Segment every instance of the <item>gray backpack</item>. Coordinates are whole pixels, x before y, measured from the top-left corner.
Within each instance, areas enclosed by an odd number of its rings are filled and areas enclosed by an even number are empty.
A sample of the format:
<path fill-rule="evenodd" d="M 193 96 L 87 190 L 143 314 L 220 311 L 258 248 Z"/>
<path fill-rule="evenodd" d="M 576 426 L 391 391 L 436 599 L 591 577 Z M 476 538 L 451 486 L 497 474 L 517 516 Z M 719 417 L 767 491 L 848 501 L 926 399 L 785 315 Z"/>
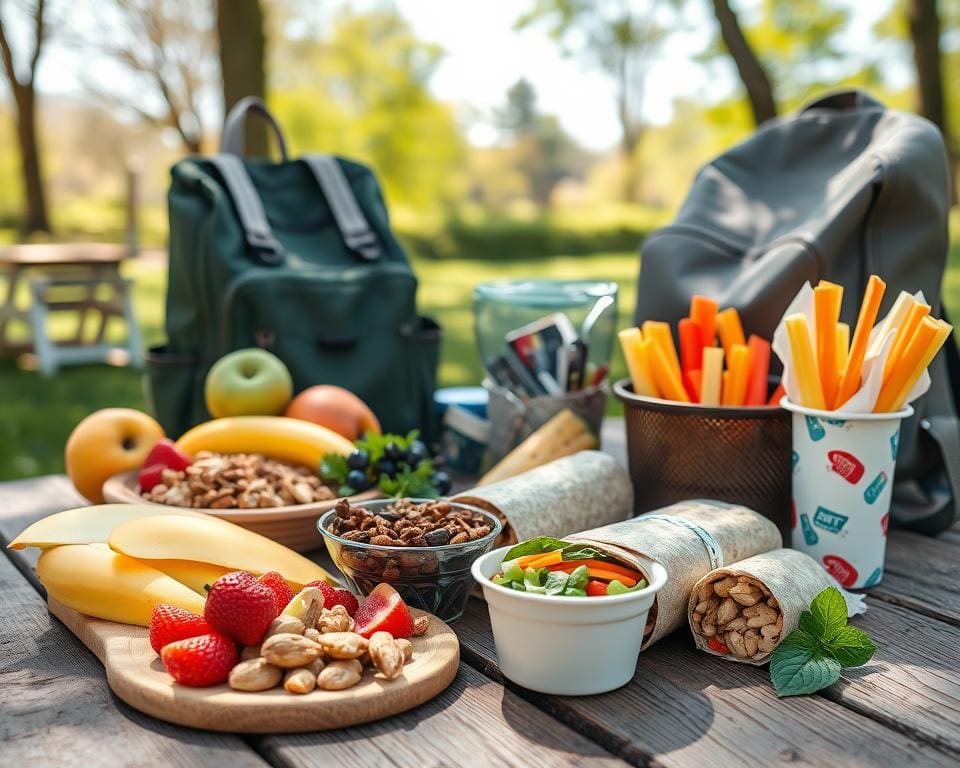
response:
<path fill-rule="evenodd" d="M 674 223 L 651 234 L 643 244 L 636 313 L 637 324 L 649 318 L 674 322 L 686 315 L 692 294 L 705 294 L 740 311 L 746 330 L 770 338 L 783 312 L 804 281 L 830 280 L 845 286 L 844 319 L 853 327 L 867 277 L 876 272 L 887 284 L 883 313 L 901 290 L 922 291 L 940 317 L 941 286 L 948 248 L 949 172 L 943 137 L 934 125 L 913 114 L 892 110 L 860 91 L 844 91 L 820 98 L 793 116 L 773 121 L 701 169 Z M 891 516 L 896 524 L 926 533 L 938 533 L 954 523 L 960 497 L 960 426 L 957 401 L 960 366 L 955 342 L 951 339 L 931 367 L 932 387 L 914 406 L 917 412 L 902 428 Z"/>

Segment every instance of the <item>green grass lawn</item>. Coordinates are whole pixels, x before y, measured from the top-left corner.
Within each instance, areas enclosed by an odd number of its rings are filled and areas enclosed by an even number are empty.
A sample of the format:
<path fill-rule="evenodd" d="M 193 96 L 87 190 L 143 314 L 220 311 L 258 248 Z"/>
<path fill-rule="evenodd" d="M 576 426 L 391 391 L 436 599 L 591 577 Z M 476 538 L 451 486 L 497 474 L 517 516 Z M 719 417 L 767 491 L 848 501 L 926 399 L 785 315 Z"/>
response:
<path fill-rule="evenodd" d="M 102 366 L 68 367 L 49 380 L 32 371 L 21 370 L 12 359 L 0 360 L 0 480 L 63 471 L 63 446 L 73 426 L 90 411 L 107 406 L 145 407 L 141 374 L 135 370 Z M 480 362 L 473 343 L 471 295 L 475 284 L 488 280 L 536 276 L 560 279 L 599 279 L 616 281 L 620 286 L 620 322 L 624 325 L 634 305 L 637 258 L 635 253 L 605 253 L 582 256 L 486 263 L 467 260 L 421 261 L 415 265 L 421 281 L 420 300 L 422 311 L 438 319 L 445 328 L 439 380 L 442 386 L 480 382 Z M 153 263 L 133 263 L 126 265 L 126 274 L 135 280 L 135 305 L 146 345 L 164 340 L 162 325 L 165 277 L 164 266 Z M 944 286 L 946 302 L 954 317 L 960 316 L 960 246 L 955 244 Z M 625 375 L 621 356 L 615 351 L 612 370 L 613 378 Z M 53 323 L 53 332 L 67 335 L 72 329 L 61 319 Z M 122 329 L 112 326 L 107 333 L 117 339 Z"/>

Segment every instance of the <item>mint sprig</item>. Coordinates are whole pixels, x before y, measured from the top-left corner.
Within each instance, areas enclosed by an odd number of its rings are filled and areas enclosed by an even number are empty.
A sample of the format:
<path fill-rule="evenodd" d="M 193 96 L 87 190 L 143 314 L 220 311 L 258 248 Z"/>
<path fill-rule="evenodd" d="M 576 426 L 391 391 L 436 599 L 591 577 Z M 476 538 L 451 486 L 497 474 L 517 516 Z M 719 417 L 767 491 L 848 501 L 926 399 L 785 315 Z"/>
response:
<path fill-rule="evenodd" d="M 840 590 L 829 586 L 815 597 L 808 611 L 802 613 L 799 620 L 799 628 L 793 631 L 774 651 L 771 657 L 770 670 L 771 681 L 779 697 L 814 693 L 837 682 L 843 667 L 860 666 L 867 663 L 876 651 L 876 646 L 865 631 L 848 625 L 846 605 Z"/>

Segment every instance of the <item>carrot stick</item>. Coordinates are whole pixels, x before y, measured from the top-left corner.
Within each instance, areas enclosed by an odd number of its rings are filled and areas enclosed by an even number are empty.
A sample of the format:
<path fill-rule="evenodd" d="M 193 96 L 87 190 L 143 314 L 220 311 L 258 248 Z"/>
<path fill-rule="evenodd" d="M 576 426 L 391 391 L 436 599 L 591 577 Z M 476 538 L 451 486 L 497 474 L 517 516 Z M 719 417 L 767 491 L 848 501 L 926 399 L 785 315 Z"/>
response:
<path fill-rule="evenodd" d="M 692 403 L 699 403 L 701 394 L 702 382 L 702 371 L 698 369 L 683 372 L 683 381 L 684 387 Z"/>
<path fill-rule="evenodd" d="M 742 344 L 736 344 L 731 347 L 729 359 L 729 377 L 725 385 L 722 403 L 726 406 L 742 406 L 745 399 L 751 362 L 749 346 Z"/>
<path fill-rule="evenodd" d="M 780 401 L 785 396 L 785 387 L 782 381 L 781 381 L 776 388 L 767 402 L 767 406 L 779 407 Z"/>
<path fill-rule="evenodd" d="M 653 321 L 644 321 L 642 328 L 643 334 L 645 338 L 653 339 L 656 345 L 662 349 L 675 372 L 678 380 L 680 379 L 681 370 L 678 356 L 669 324 L 665 322 Z"/>
<path fill-rule="evenodd" d="M 839 371 L 837 367 L 837 334 L 836 329 L 842 302 L 843 288 L 836 284 L 821 280 L 819 284 L 814 290 L 814 303 L 816 346 L 818 369 L 826 407 L 832 409 L 839 383 Z"/>
<path fill-rule="evenodd" d="M 701 340 L 704 346 L 711 347 L 716 345 L 716 317 L 719 304 L 714 300 L 701 295 L 694 295 L 691 300 L 689 316 L 692 321 L 697 324 L 701 332 Z"/>
<path fill-rule="evenodd" d="M 570 560 L 546 566 L 550 571 L 563 570 L 567 570 L 571 571 L 576 568 L 582 566 L 586 566 L 591 572 L 595 569 L 602 570 L 615 575 L 616 578 L 628 578 L 636 581 L 643 575 L 635 571 L 619 565 L 600 560 L 584 559 L 586 560 Z"/>
<path fill-rule="evenodd" d="M 922 318 L 929 316 L 930 306 L 917 301 L 911 298 L 906 316 L 894 337 L 884 368 L 883 380 L 887 381 L 914 335 L 920 325 Z"/>
<path fill-rule="evenodd" d="M 763 406 L 767 400 L 771 346 L 769 342 L 756 335 L 751 335 L 748 340 L 748 347 L 750 351 L 750 367 L 745 404 L 749 406 Z"/>
<path fill-rule="evenodd" d="M 929 317 L 923 317 L 905 350 L 902 356 L 892 370 L 890 375 L 882 385 L 873 410 L 877 412 L 886 412 L 892 410 L 896 399 L 936 336 L 940 328 L 937 320 Z"/>
<path fill-rule="evenodd" d="M 895 400 L 891 410 L 895 412 L 901 410 L 906 404 L 910 394 L 923 372 L 930 364 L 940 349 L 950 336 L 953 327 L 939 318 L 937 334 L 929 345 L 902 387 Z"/>
<path fill-rule="evenodd" d="M 718 313 L 716 320 L 718 333 L 725 352 L 728 368 L 730 364 L 730 357 L 731 349 L 734 344 L 745 344 L 745 339 L 741 320 L 738 312 L 736 308 L 730 307 Z"/>
<path fill-rule="evenodd" d="M 682 367 L 683 372 L 700 370 L 702 363 L 702 353 L 704 345 L 702 340 L 700 327 L 690 318 L 684 318 L 679 321 L 678 328 L 680 343 Z"/>
<path fill-rule="evenodd" d="M 724 354 L 723 349 L 716 347 L 705 347 L 703 351 L 702 378 L 700 403 L 709 406 L 720 406 L 722 390 L 722 373 Z"/>
<path fill-rule="evenodd" d="M 837 323 L 837 370 L 842 373 L 847 364 L 850 340 L 850 328 L 848 324 L 844 323 Z"/>
<path fill-rule="evenodd" d="M 864 358 L 869 342 L 870 331 L 875 323 L 886 285 L 878 276 L 872 275 L 868 280 L 853 337 L 849 354 L 849 359 L 840 382 L 835 407 L 840 408 L 852 397 L 859 388 Z"/>
<path fill-rule="evenodd" d="M 635 394 L 650 397 L 658 397 L 659 394 L 653 379 L 650 360 L 650 347 L 653 341 L 643 339 L 642 334 L 639 328 L 627 328 L 620 331 L 618 335 L 623 353 Z"/>
<path fill-rule="evenodd" d="M 792 362 L 799 389 L 800 405 L 820 410 L 825 410 L 825 403 L 816 360 L 811 343 L 807 321 L 805 315 L 798 313 L 787 317 L 785 323 L 792 355 Z"/>
<path fill-rule="evenodd" d="M 724 370 L 721 376 L 721 397 L 720 404 L 725 405 L 729 395 L 730 375 L 730 370 Z"/>
<path fill-rule="evenodd" d="M 531 555 L 524 557 L 518 558 L 517 565 L 522 568 L 530 567 L 536 569 L 560 562 L 562 561 L 562 550 L 555 550 L 550 552 Z"/>
<path fill-rule="evenodd" d="M 682 402 L 690 402 L 681 381 L 679 367 L 674 368 L 662 346 L 657 343 L 652 343 L 650 347 L 651 355 L 651 369 L 653 378 L 661 397 L 665 399 L 674 400 Z"/>

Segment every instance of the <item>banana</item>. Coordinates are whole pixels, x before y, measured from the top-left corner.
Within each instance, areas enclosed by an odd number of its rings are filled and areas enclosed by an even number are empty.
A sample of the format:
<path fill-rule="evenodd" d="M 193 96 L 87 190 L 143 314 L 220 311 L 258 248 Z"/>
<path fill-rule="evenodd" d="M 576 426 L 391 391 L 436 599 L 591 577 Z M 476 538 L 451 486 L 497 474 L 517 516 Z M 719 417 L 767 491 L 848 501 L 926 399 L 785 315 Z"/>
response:
<path fill-rule="evenodd" d="M 220 576 L 229 573 L 232 569 L 204 562 L 179 559 L 156 559 L 144 562 L 169 576 L 202 596 L 206 597 L 208 587 L 214 583 Z"/>
<path fill-rule="evenodd" d="M 176 442 L 179 447 L 192 456 L 203 450 L 221 453 L 260 453 L 274 459 L 304 465 L 316 471 L 324 454 L 337 453 L 345 456 L 352 452 L 353 446 L 350 441 L 333 431 L 314 423 L 294 418 L 266 416 L 238 416 L 215 419 L 201 424 L 188 431 Z"/>
<path fill-rule="evenodd" d="M 37 575 L 51 597 L 66 606 L 89 616 L 134 625 L 149 626 L 153 606 L 162 603 L 170 604 L 203 615 L 205 599 L 194 591 L 158 570 L 145 563 L 116 552 L 100 544 L 74 544 L 55 547 L 42 552 L 36 567 Z"/>
<path fill-rule="evenodd" d="M 297 591 L 311 581 L 322 579 L 331 584 L 336 583 L 326 571 L 314 562 L 270 539 L 235 525 L 227 524 L 213 518 L 199 518 L 169 515 L 133 519 L 115 528 L 109 535 L 108 544 L 113 550 L 147 562 L 154 560 L 185 560 L 202 562 L 232 570 L 244 570 L 260 575 L 269 571 L 279 572 Z"/>
<path fill-rule="evenodd" d="M 28 547 L 48 548 L 68 544 L 86 544 L 107 541 L 110 532 L 119 525 L 129 520 L 160 515 L 177 515 L 204 518 L 209 518 L 205 514 L 181 508 L 171 508 L 167 510 L 157 505 L 139 504 L 105 504 L 89 506 L 68 510 L 45 517 L 29 526 L 7 546 L 12 549 L 22 549 Z"/>

